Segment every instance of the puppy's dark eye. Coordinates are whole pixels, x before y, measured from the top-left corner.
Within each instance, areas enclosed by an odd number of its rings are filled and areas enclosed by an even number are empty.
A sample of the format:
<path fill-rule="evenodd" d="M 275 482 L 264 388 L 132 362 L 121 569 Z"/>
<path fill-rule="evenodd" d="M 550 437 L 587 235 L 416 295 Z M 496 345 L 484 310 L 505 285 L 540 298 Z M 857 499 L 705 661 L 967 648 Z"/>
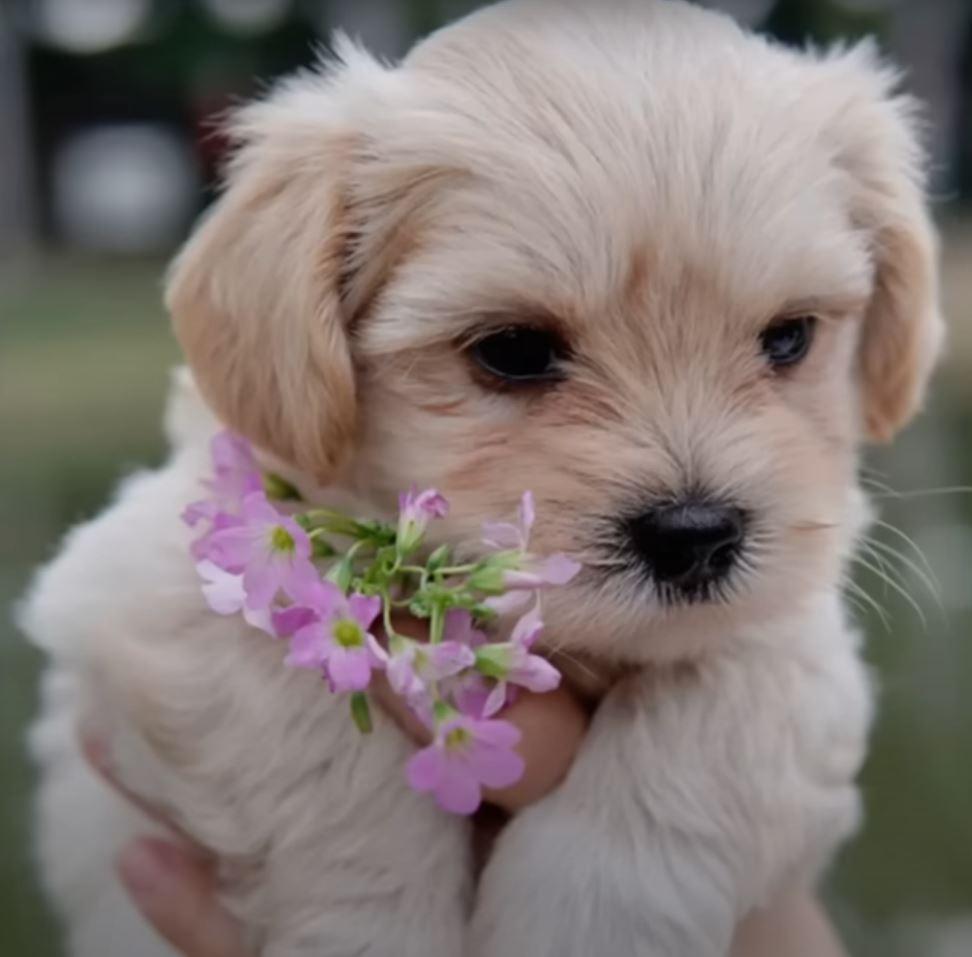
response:
<path fill-rule="evenodd" d="M 495 377 L 511 384 L 558 381 L 564 377 L 561 361 L 567 351 L 557 334 L 541 329 L 529 327 L 508 327 L 485 337 L 472 344 L 470 355 L 480 368 Z"/>
<path fill-rule="evenodd" d="M 817 319 L 813 316 L 801 316 L 778 321 L 765 330 L 760 337 L 762 351 L 772 367 L 781 368 L 793 366 L 801 362 L 809 353 L 813 340 Z"/>

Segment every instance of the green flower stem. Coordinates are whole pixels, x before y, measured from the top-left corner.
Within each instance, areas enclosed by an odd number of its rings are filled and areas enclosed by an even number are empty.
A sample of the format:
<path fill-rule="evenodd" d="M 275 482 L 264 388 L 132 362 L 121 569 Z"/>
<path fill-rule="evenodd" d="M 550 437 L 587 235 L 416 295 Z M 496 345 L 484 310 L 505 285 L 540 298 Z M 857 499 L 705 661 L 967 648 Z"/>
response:
<path fill-rule="evenodd" d="M 368 697 L 364 692 L 355 692 L 351 694 L 350 703 L 350 708 L 353 721 L 361 733 L 368 734 L 373 730 L 373 724 Z"/>
<path fill-rule="evenodd" d="M 431 610 L 430 627 L 430 643 L 434 645 L 441 643 L 443 638 L 444 626 L 444 616 L 442 602 L 435 602 L 432 606 Z"/>
<path fill-rule="evenodd" d="M 424 578 L 428 573 L 427 567 L 422 566 L 408 565 L 399 566 L 399 572 L 420 576 Z"/>
<path fill-rule="evenodd" d="M 392 623 L 391 615 L 393 604 L 386 586 L 381 593 L 382 605 L 383 625 L 389 645 L 394 650 L 394 646 L 399 644 L 405 639 L 395 629 Z"/>

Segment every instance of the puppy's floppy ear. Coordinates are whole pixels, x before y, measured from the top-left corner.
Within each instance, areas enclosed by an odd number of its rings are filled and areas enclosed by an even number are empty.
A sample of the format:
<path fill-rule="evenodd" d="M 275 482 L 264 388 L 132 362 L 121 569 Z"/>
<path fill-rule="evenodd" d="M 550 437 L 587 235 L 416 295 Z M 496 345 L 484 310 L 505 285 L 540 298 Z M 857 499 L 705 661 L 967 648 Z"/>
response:
<path fill-rule="evenodd" d="M 229 128 L 237 147 L 227 175 L 227 188 L 174 263 L 168 280 L 167 301 L 177 334 L 202 393 L 221 419 L 259 446 L 323 480 L 337 468 L 349 444 L 355 426 L 355 383 L 341 294 L 347 253 L 346 186 L 358 141 L 351 121 L 362 86 L 388 72 L 365 54 L 344 43 L 342 64 L 293 78 L 266 99 L 239 110 Z"/>
<path fill-rule="evenodd" d="M 881 62 L 875 43 L 868 41 L 847 52 L 830 57 L 823 66 L 836 74 L 829 81 L 837 84 L 837 101 L 830 125 L 837 165 L 851 178 L 851 211 L 856 225 L 868 234 L 875 265 L 875 287 L 863 328 L 860 357 L 864 422 L 869 439 L 886 442 L 913 417 L 921 404 L 928 378 L 940 351 L 945 327 L 940 314 L 937 235 L 928 210 L 925 186 L 925 155 L 920 141 L 916 102 L 895 92 L 899 78 L 895 71 Z"/>

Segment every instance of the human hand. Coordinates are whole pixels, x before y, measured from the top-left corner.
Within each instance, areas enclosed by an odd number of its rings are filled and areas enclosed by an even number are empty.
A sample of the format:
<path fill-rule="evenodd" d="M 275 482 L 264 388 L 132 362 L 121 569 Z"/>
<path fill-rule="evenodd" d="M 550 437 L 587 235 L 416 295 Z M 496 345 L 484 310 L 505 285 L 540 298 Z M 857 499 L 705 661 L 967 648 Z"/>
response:
<path fill-rule="evenodd" d="M 248 957 L 241 927 L 223 907 L 217 895 L 213 861 L 174 831 L 172 839 L 140 838 L 123 849 L 117 863 L 119 877 L 136 906 L 150 924 L 185 957 Z M 527 764 L 523 778 L 509 789 L 487 794 L 487 800 L 512 814 L 537 801 L 553 790 L 567 773 L 586 732 L 588 716 L 585 706 L 565 688 L 541 695 L 523 693 L 502 715 L 521 730 L 520 752 Z M 820 905 L 809 896 L 801 896 L 748 919 L 740 928 L 732 957 L 841 957 L 843 952 Z M 115 788 L 155 820 L 174 830 L 157 812 L 121 786 L 111 771 L 104 742 L 82 735 L 82 745 L 90 762 Z M 376 698 L 387 713 L 417 742 L 426 743 L 428 732 L 381 681 L 375 687 Z M 415 638 L 417 626 L 409 625 L 409 630 Z"/>
<path fill-rule="evenodd" d="M 124 848 L 117 861 L 117 875 L 143 917 L 184 957 L 248 957 L 241 925 L 223 908 L 217 893 L 214 861 L 168 823 L 164 816 L 126 788 L 113 773 L 106 742 L 82 730 L 82 747 L 90 763 L 115 789 L 173 835 L 170 839 L 141 837 Z M 522 779 L 510 788 L 485 795 L 487 800 L 511 814 L 549 793 L 566 774 L 583 739 L 588 719 L 586 708 L 565 688 L 543 695 L 524 693 L 501 715 L 521 730 L 519 750 L 527 765 Z M 417 742 L 426 743 L 429 734 L 385 684 L 378 683 L 374 694 L 384 710 Z M 417 638 L 422 628 L 417 622 L 402 626 Z"/>

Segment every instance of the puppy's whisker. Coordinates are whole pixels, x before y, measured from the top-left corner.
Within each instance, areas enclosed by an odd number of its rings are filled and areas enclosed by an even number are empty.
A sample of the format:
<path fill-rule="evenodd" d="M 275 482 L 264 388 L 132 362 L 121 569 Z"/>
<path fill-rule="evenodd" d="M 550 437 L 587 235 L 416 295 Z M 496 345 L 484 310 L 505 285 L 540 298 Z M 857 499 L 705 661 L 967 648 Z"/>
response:
<path fill-rule="evenodd" d="M 808 521 L 806 522 L 799 522 L 790 526 L 790 530 L 796 532 L 810 532 L 832 530 L 840 527 L 839 523 L 829 522 L 824 522 Z"/>
<path fill-rule="evenodd" d="M 593 668 L 575 655 L 565 649 L 562 644 L 552 644 L 547 647 L 548 657 L 554 655 L 563 659 L 575 667 L 587 677 L 596 680 L 602 677 Z"/>
<path fill-rule="evenodd" d="M 879 567 L 868 562 L 858 554 L 853 557 L 853 561 L 873 574 L 884 582 L 904 599 L 914 611 L 922 624 L 923 630 L 928 631 L 928 625 L 926 617 L 920 605 L 906 589 L 891 577 L 883 572 Z"/>
<path fill-rule="evenodd" d="M 905 491 L 897 491 L 890 488 L 886 491 L 877 493 L 873 497 L 904 501 L 922 498 L 927 498 L 951 495 L 963 495 L 972 494 L 972 486 L 947 486 L 938 488 L 916 489 Z"/>
<path fill-rule="evenodd" d="M 889 565 L 885 557 L 873 549 L 868 539 L 862 538 L 858 546 L 870 557 L 874 560 L 881 574 L 883 580 L 885 596 L 887 594 L 887 586 L 888 578 L 898 574 L 897 569 Z M 904 583 L 899 576 L 896 580 L 903 585 Z"/>
<path fill-rule="evenodd" d="M 866 614 L 870 611 L 876 613 L 884 628 L 889 635 L 892 631 L 889 618 L 884 608 L 859 584 L 849 577 L 842 584 L 846 596 L 862 613 Z"/>
<path fill-rule="evenodd" d="M 898 527 L 886 521 L 879 519 L 875 519 L 873 523 L 876 526 L 886 530 L 896 536 L 913 549 L 916 554 L 928 573 L 933 576 L 935 575 L 934 569 L 931 563 L 923 551 L 914 540 Z"/>
<path fill-rule="evenodd" d="M 859 477 L 862 486 L 869 490 L 873 490 L 874 492 L 894 494 L 895 490 L 885 482 L 876 478 L 869 477 L 862 472 Z"/>
<path fill-rule="evenodd" d="M 940 583 L 934 573 L 929 573 L 915 561 L 892 546 L 879 540 L 869 537 L 864 539 L 864 543 L 868 549 L 869 553 L 877 558 L 881 554 L 902 564 L 923 584 L 943 612 L 942 592 Z M 898 570 L 903 580 L 904 575 Z"/>

